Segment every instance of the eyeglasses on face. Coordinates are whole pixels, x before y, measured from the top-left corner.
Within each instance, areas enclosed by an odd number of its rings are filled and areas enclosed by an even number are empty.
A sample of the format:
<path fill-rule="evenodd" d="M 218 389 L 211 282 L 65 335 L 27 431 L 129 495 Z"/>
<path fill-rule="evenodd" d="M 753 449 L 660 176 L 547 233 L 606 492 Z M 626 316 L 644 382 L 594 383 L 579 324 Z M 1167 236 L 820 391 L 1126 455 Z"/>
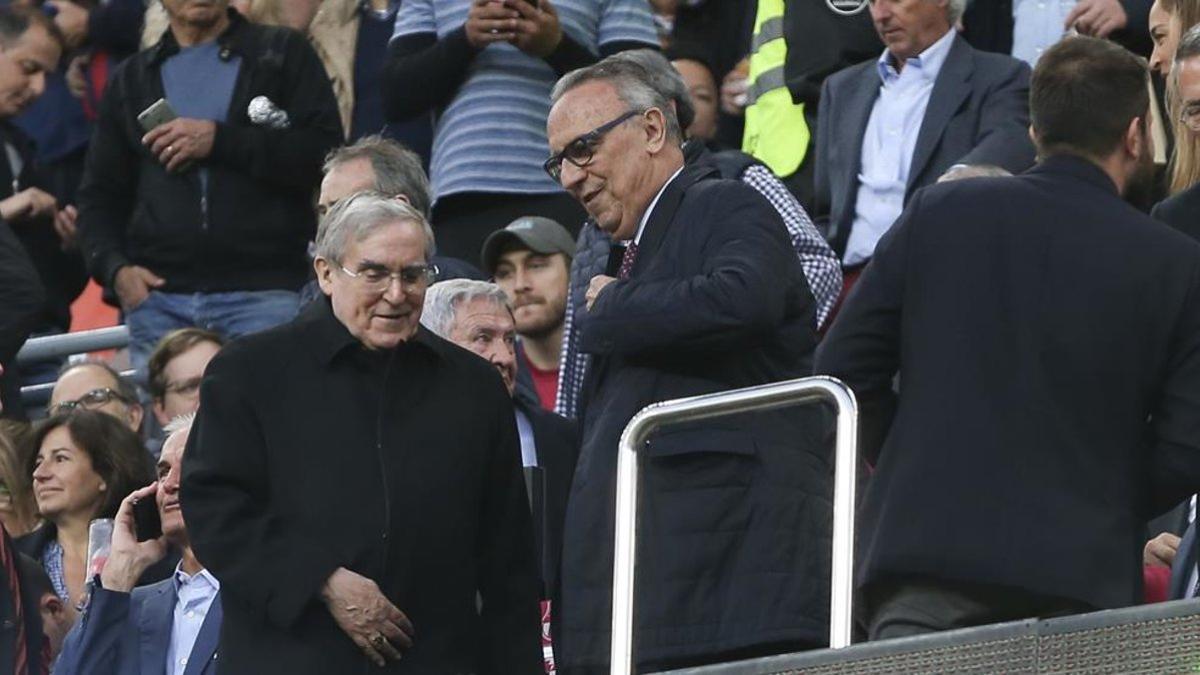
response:
<path fill-rule="evenodd" d="M 561 180 L 562 162 L 566 160 L 579 168 L 584 168 L 592 161 L 596 147 L 607 133 L 632 117 L 642 114 L 642 111 L 630 110 L 620 116 L 598 127 L 575 138 L 566 144 L 561 151 L 553 155 L 544 162 L 543 168 L 548 175 L 557 182 Z"/>
<path fill-rule="evenodd" d="M 127 404 L 131 402 L 125 396 L 110 388 L 97 388 L 88 392 L 78 399 L 69 401 L 63 401 L 56 404 L 49 409 L 50 415 L 70 412 L 78 408 L 82 408 L 86 410 L 94 410 L 108 403 L 113 400 L 117 400 Z"/>
<path fill-rule="evenodd" d="M 373 293 L 380 293 L 386 291 L 391 285 L 393 280 L 398 280 L 404 289 L 420 288 L 431 284 L 439 272 L 435 264 L 417 264 L 406 266 L 395 273 L 382 266 L 370 265 L 361 267 L 357 272 L 349 269 L 340 263 L 338 266 L 344 274 L 353 279 L 365 291 Z"/>

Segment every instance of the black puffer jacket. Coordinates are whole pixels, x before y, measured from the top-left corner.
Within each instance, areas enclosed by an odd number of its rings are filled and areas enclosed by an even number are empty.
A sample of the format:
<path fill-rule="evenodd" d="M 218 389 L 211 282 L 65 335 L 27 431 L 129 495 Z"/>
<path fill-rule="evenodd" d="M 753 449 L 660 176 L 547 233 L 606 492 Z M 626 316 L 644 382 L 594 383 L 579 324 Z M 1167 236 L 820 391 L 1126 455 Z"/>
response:
<path fill-rule="evenodd" d="M 81 242 L 91 275 L 108 287 L 120 266 L 138 264 L 165 278 L 170 292 L 213 292 L 243 290 L 298 289 L 307 277 L 306 245 L 316 230 L 311 195 L 319 183 L 322 159 L 343 138 L 333 89 L 318 58 L 303 36 L 289 29 L 250 24 L 230 9 L 230 27 L 218 38 L 223 58 L 240 57 L 241 62 L 226 122 L 218 124 L 211 157 L 184 172 L 169 173 L 141 142 L 144 132 L 136 116 L 164 95 L 161 73 L 162 62 L 180 49 L 169 30 L 155 46 L 132 57 L 118 68 L 104 97 L 79 196 Z M 251 100 L 264 95 L 288 116 L 290 124 L 285 130 L 252 124 L 246 112 Z M 199 167 L 208 169 L 207 191 L 202 188 Z"/>

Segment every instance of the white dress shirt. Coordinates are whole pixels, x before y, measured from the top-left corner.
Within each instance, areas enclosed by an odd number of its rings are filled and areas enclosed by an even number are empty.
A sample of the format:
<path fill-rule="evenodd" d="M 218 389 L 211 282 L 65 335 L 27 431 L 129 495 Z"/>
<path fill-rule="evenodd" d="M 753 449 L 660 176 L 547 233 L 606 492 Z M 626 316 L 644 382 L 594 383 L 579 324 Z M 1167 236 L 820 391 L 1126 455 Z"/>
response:
<path fill-rule="evenodd" d="M 208 611 L 220 588 L 220 582 L 204 569 L 194 575 L 189 575 L 182 571 L 182 562 L 177 566 L 173 579 L 177 598 L 174 611 L 172 628 L 167 656 L 166 675 L 183 675 L 193 648 Z"/>

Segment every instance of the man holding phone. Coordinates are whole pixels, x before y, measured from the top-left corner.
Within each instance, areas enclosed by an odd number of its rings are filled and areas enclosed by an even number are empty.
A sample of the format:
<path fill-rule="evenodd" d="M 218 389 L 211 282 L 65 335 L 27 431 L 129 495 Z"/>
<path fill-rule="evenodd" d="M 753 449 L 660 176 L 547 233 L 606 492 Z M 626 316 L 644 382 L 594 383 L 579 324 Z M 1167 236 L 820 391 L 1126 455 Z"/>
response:
<path fill-rule="evenodd" d="M 113 74 L 90 147 L 79 197 L 80 240 L 91 275 L 118 297 L 131 335 L 131 358 L 142 371 L 152 348 L 168 331 L 188 327 L 206 328 L 229 338 L 270 327 L 293 318 L 298 308 L 298 293 L 308 276 L 306 248 L 317 224 L 310 207 L 311 193 L 320 181 L 321 160 L 342 138 L 338 108 L 322 64 L 303 36 L 284 28 L 251 24 L 229 8 L 227 0 L 163 0 L 171 25 L 157 44 L 124 62 Z"/>
<path fill-rule="evenodd" d="M 657 48 L 657 35 L 646 0 L 404 0 L 398 13 L 395 32 L 383 74 L 385 117 L 394 121 L 435 110 L 439 115 L 434 138 L 430 173 L 434 198 L 433 219 L 440 254 L 468 260 L 477 259 L 483 242 L 494 230 L 523 216 L 542 216 L 561 223 L 575 235 L 586 217 L 585 210 L 540 169 L 548 150 L 544 129 L 552 84 L 561 75 L 624 49 Z"/>
<path fill-rule="evenodd" d="M 222 617 L 218 581 L 197 561 L 190 546 L 187 529 L 179 503 L 179 482 L 182 459 L 194 415 L 179 416 L 167 426 L 168 437 L 157 465 L 159 481 L 132 493 L 123 501 L 115 519 L 111 552 L 87 609 L 65 641 L 55 672 L 66 675 L 157 672 L 197 674 L 213 672 L 216 665 L 216 650 Z M 179 547 L 183 556 L 172 578 L 135 589 L 136 581 L 146 569 L 164 557 L 169 546 Z"/>

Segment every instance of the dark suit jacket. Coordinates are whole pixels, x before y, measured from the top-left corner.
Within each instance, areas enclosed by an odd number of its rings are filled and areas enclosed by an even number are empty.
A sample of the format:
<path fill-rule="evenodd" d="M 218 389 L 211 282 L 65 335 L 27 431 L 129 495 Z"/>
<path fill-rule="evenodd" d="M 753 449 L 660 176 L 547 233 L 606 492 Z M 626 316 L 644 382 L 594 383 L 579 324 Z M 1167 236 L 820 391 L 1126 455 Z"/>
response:
<path fill-rule="evenodd" d="M 1196 523 L 1192 522 L 1188 527 L 1181 540 L 1172 568 L 1168 591 L 1168 599 L 1173 600 L 1184 599 L 1189 589 L 1187 585 L 1200 560 L 1200 539 L 1197 535 Z"/>
<path fill-rule="evenodd" d="M 1028 109 L 1029 69 L 1026 64 L 1006 56 L 979 52 L 957 36 L 934 84 L 912 158 L 906 194 L 906 202 L 918 188 L 934 183 L 949 167 L 957 163 L 997 165 L 1015 173 L 1032 166 L 1035 151 L 1028 137 L 1029 116 Z M 834 250 L 843 255 L 854 217 L 864 133 L 881 86 L 875 58 L 828 77 L 823 87 L 818 118 L 815 212 L 817 223 L 825 225 Z"/>
<path fill-rule="evenodd" d="M 1013 0 L 978 0 L 969 3 L 963 17 L 964 36 L 976 48 L 986 51 L 1010 54 L 1012 50 L 1014 24 L 1013 13 Z M 1128 21 L 1126 27 L 1112 34 L 1111 38 L 1131 51 L 1148 58 L 1153 46 L 1149 38 L 1148 15 L 1153 0 L 1119 0 L 1126 11 Z"/>
<path fill-rule="evenodd" d="M 779 215 L 762 196 L 744 183 L 717 179 L 713 169 L 688 167 L 666 187 L 649 219 L 630 278 L 607 286 L 591 309 L 578 317 L 582 350 L 595 357 L 586 382 L 582 446 L 568 505 L 563 554 L 561 631 L 554 636 L 561 664 L 597 666 L 608 662 L 614 523 L 614 496 L 618 437 L 637 411 L 654 402 L 801 377 L 808 373 L 801 365 L 814 346 L 814 302 Z M 827 633 L 830 508 L 829 446 L 819 441 L 821 415 L 811 408 L 733 417 L 666 429 L 643 448 L 635 648 L 639 664 L 673 658 L 688 658 L 773 641 L 821 642 Z"/>
<path fill-rule="evenodd" d="M 1171 226 L 1195 240 L 1200 241 L 1200 184 L 1196 184 L 1170 197 L 1155 205 L 1151 212 L 1153 217 Z"/>
<path fill-rule="evenodd" d="M 181 499 L 196 555 L 221 582 L 225 616 L 220 639 L 223 673 L 474 673 L 478 675 L 525 675 L 541 672 L 537 571 L 512 401 L 494 368 L 481 358 L 421 329 L 412 339 L 387 352 L 368 352 L 334 315 L 328 298 L 313 302 L 291 323 L 231 342 L 208 366 L 201 390 L 201 408 L 190 435 L 182 476 Z M 415 644 L 401 660 L 377 670 L 335 622 L 318 594 L 326 579 L 341 566 L 375 581 L 383 594 L 409 617 L 416 631 Z"/>
<path fill-rule="evenodd" d="M 514 399 L 515 406 L 528 417 L 533 432 L 539 466 L 543 471 L 543 512 L 535 515 L 534 525 L 544 589 L 547 598 L 557 586 L 561 556 L 563 527 L 567 502 L 579 449 L 578 429 L 572 421 L 521 400 Z"/>
<path fill-rule="evenodd" d="M 1177 503 L 1200 485 L 1200 245 L 1156 222 L 1121 200 L 1108 176 L 1090 162 L 1065 156 L 1050 158 L 1021 177 L 957 181 L 920 191 L 883 241 L 818 352 L 817 371 L 843 379 L 857 394 L 861 411 L 860 449 L 876 463 L 860 512 L 858 582 L 862 585 L 905 575 L 1007 586 L 1109 609 L 1141 602 L 1143 527 L 1148 517 Z M 893 377 L 900 371 L 900 397 L 893 395 Z"/>
<path fill-rule="evenodd" d="M 45 301 L 45 292 L 37 271 L 21 243 L 7 223 L 0 220 L 0 365 L 6 372 L 0 374 L 0 406 L 8 415 L 21 417 L 19 383 L 11 367 L 16 355 L 36 325 Z"/>
<path fill-rule="evenodd" d="M 161 675 L 165 669 L 173 626 L 174 611 L 177 599 L 173 578 L 152 585 L 138 587 L 128 594 L 97 588 L 94 592 L 89 606 L 65 639 L 54 672 L 58 675 Z M 184 675 L 214 675 L 217 670 L 217 649 L 222 617 L 221 597 L 219 593 L 211 604 L 189 656 Z"/>

